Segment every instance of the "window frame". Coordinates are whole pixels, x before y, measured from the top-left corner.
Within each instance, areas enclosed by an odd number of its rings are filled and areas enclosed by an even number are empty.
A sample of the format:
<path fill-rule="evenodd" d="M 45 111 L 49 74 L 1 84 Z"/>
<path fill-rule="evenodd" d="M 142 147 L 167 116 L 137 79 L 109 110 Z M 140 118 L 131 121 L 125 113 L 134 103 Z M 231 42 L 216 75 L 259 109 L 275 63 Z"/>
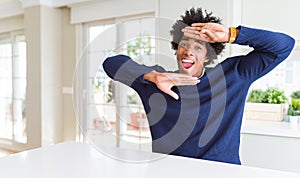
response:
<path fill-rule="evenodd" d="M 14 113 L 14 104 L 16 99 L 17 101 L 16 95 L 14 91 L 15 90 L 14 81 L 18 79 L 14 74 L 17 69 L 16 65 L 18 58 L 19 54 L 15 52 L 16 44 L 17 43 L 15 38 L 20 35 L 24 36 L 25 38 L 24 43 L 25 41 L 25 59 L 26 63 L 25 70 L 25 81 L 25 94 L 24 98 L 26 101 L 27 85 L 27 49 L 26 36 L 24 30 L 16 30 L 14 31 L 6 32 L 0 34 L 0 37 L 7 37 L 10 39 L 11 49 L 11 75 L 10 77 L 12 81 L 11 102 L 12 100 L 12 113 Z M 28 130 L 26 130 L 26 139 L 24 142 L 20 142 L 16 140 L 15 132 L 15 128 L 14 124 L 15 124 L 14 114 L 12 114 L 12 128 L 11 132 L 12 138 L 0 138 L 0 147 L 6 149 L 19 151 L 27 149 L 29 141 L 28 134 Z M 27 127 L 28 123 L 27 120 L 25 120 L 25 124 Z"/>
<path fill-rule="evenodd" d="M 80 37 L 81 41 L 81 42 L 79 46 L 83 47 L 80 50 L 83 55 L 84 58 L 88 59 L 84 51 L 89 41 L 89 38 L 88 31 L 90 27 L 100 25 L 106 25 L 111 24 L 113 25 L 125 21 L 133 20 L 145 17 L 148 17 L 153 18 L 155 14 L 153 13 L 147 13 L 145 14 L 135 15 L 131 16 L 121 17 L 110 19 L 91 22 L 83 23 L 79 29 L 81 29 Z M 80 121 L 78 121 L 79 123 L 83 122 L 84 123 L 79 126 L 82 133 L 77 135 L 77 140 L 80 140 L 84 142 L 91 142 L 90 138 L 86 138 L 86 135 L 87 136 L 85 132 L 88 128 L 88 124 L 84 122 L 82 118 L 89 118 L 89 116 L 88 109 L 82 109 L 82 106 L 86 105 L 86 107 L 89 103 L 89 100 L 90 96 L 88 96 L 88 92 L 85 92 L 85 94 L 84 101 L 77 96 L 76 95 L 78 102 L 80 99 L 83 103 L 78 103 L 76 104 L 77 112 L 80 116 L 79 117 Z M 120 137 L 123 136 L 121 132 L 122 127 L 120 123 L 120 118 L 117 118 L 119 116 L 116 116 L 116 142 L 115 142 L 114 146 L 118 147 L 122 147 Z M 88 74 L 89 68 L 89 64 L 84 65 L 80 67 L 86 68 L 80 72 L 81 74 L 79 83 L 87 86 L 89 84 L 84 80 L 89 78 Z M 116 97 L 119 97 L 120 93 L 121 84 L 117 82 L 113 82 L 115 83 L 116 91 Z M 120 110 L 121 105 L 119 100 L 116 103 L 116 110 Z M 118 34 L 120 30 L 118 28 L 116 33 L 117 39 L 116 44 L 118 44 L 120 38 Z M 86 91 L 90 91 L 88 88 L 84 87 Z M 141 145 L 140 147 L 139 145 L 138 150 L 142 149 Z M 151 138 L 150 132 L 149 130 L 149 135 Z M 151 140 L 152 139 L 147 137 L 147 138 Z M 143 128 L 139 128 L 139 130 L 141 129 Z M 80 61 L 77 62 L 80 63 Z M 138 136 L 141 137 L 141 135 Z M 141 138 L 138 139 L 141 140 Z"/>

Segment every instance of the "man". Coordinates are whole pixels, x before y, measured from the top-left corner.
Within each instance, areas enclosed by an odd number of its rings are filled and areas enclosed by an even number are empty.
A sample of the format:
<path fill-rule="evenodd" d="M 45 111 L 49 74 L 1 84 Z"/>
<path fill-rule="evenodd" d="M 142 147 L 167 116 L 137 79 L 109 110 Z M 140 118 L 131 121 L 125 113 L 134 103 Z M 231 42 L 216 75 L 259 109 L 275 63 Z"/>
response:
<path fill-rule="evenodd" d="M 135 63 L 129 56 L 121 55 L 108 58 L 104 61 L 103 66 L 107 74 L 112 78 L 126 84 L 136 90 L 142 100 L 147 115 L 152 137 L 152 147 L 154 152 L 204 159 L 237 164 L 241 164 L 239 157 L 240 131 L 246 97 L 250 84 L 270 71 L 287 58 L 294 46 L 294 39 L 284 34 L 240 26 L 236 28 L 221 25 L 219 18 L 213 16 L 200 8 L 196 9 L 192 8 L 173 25 L 171 32 L 172 38 L 172 48 L 176 50 L 177 63 L 179 71 L 169 72 L 158 66 L 149 67 Z M 243 45 L 249 45 L 255 49 L 249 53 L 241 56 L 230 57 L 212 68 L 207 67 L 222 51 L 227 42 Z"/>

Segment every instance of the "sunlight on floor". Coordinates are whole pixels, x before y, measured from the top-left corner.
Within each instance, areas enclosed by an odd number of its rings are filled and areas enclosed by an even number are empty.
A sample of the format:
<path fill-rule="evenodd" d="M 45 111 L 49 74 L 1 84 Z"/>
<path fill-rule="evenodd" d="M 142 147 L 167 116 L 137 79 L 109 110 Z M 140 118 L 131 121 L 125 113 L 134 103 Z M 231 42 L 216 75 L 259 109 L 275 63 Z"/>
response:
<path fill-rule="evenodd" d="M 12 154 L 14 153 L 6 150 L 4 150 L 0 149 L 0 158 L 6 156 L 10 154 Z"/>

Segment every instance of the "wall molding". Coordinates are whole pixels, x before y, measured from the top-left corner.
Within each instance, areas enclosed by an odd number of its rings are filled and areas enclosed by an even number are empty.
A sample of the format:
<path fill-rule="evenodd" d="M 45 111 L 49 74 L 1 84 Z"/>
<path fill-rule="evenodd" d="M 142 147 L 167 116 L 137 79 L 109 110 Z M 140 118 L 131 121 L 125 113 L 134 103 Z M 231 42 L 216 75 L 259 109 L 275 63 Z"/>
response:
<path fill-rule="evenodd" d="M 16 0 L 8 0 L 10 1 L 5 1 L 0 3 L 0 18 L 4 18 L 14 16 L 23 14 L 24 11 L 22 7 L 22 3 L 20 1 Z"/>
<path fill-rule="evenodd" d="M 36 6 L 45 6 L 53 8 L 56 8 L 66 6 L 72 6 L 72 5 L 93 1 L 91 0 L 6 0 L 2 2 L 0 2 L 0 19 L 3 18 L 19 15 L 23 14 L 24 13 L 24 9 Z"/>
<path fill-rule="evenodd" d="M 23 8 L 27 8 L 35 6 L 41 6 L 56 7 L 60 7 L 67 6 L 79 3 L 91 1 L 92 0 L 18 0 L 21 1 L 23 5 Z M 17 0 L 13 0 L 16 1 L 18 1 Z"/>
<path fill-rule="evenodd" d="M 152 0 L 139 0 L 134 2 L 136 3 L 132 3 L 132 0 L 102 0 L 98 1 L 92 1 L 88 3 L 84 3 L 77 5 L 71 6 L 71 24 L 82 23 L 100 20 L 106 20 L 108 19 L 128 16 L 139 14 L 154 13 L 155 11 L 156 6 L 156 2 Z"/>
<path fill-rule="evenodd" d="M 43 5 L 44 6 L 50 6 L 51 8 L 52 4 L 52 1 L 50 0 L 19 0 L 22 2 L 23 8 L 27 8 L 35 6 Z"/>

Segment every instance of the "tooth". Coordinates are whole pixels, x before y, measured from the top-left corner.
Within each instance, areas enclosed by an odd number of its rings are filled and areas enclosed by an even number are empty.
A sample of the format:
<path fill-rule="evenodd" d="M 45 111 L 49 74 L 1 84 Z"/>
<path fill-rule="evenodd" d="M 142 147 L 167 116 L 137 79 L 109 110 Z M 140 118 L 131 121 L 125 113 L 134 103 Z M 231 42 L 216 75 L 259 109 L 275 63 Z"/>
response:
<path fill-rule="evenodd" d="M 182 61 L 184 62 L 193 63 L 193 61 L 191 60 L 183 59 Z"/>

